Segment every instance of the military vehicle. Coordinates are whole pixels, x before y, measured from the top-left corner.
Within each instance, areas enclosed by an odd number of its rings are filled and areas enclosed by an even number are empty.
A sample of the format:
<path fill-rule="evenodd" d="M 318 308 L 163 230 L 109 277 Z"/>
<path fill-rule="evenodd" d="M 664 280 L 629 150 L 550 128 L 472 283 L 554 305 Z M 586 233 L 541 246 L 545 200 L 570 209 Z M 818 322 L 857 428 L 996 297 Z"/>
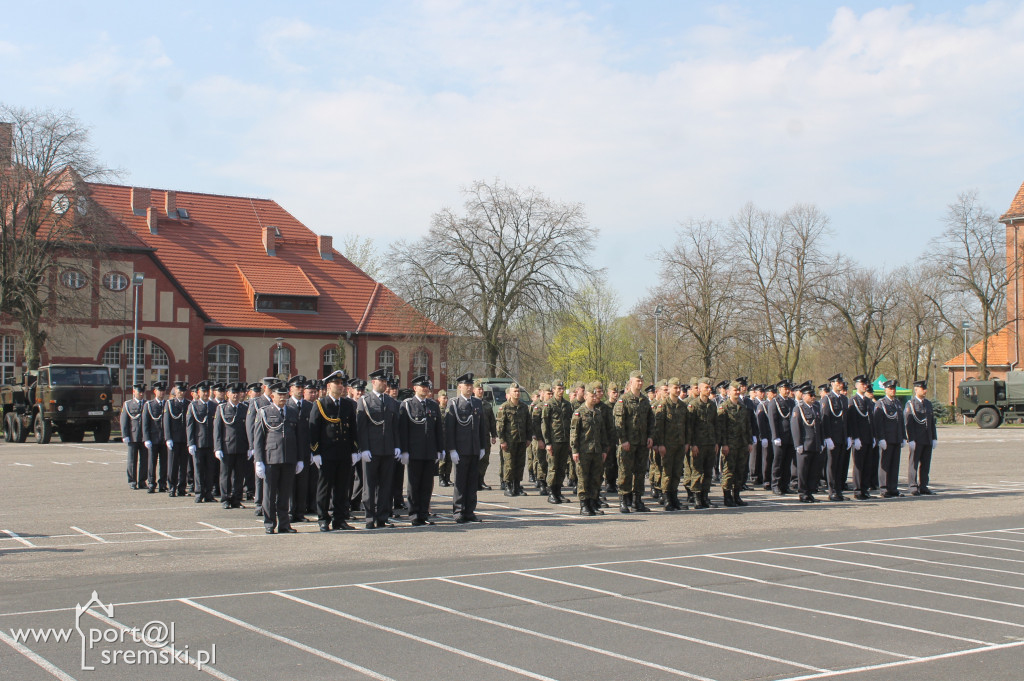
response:
<path fill-rule="evenodd" d="M 509 386 L 516 381 L 510 378 L 498 378 L 490 377 L 480 379 L 483 383 L 483 401 L 486 405 L 491 407 L 495 414 L 503 403 L 507 400 L 506 392 Z M 528 402 L 530 397 L 527 395 L 524 399 Z"/>
<path fill-rule="evenodd" d="M 63 442 L 82 442 L 86 431 L 91 431 L 96 442 L 107 442 L 110 437 L 113 413 L 111 402 L 114 388 L 108 367 L 98 365 L 54 364 L 41 367 L 37 370 L 26 372 L 21 385 L 0 385 L 0 406 L 3 412 L 4 439 L 9 442 L 23 442 L 33 433 L 37 443 L 47 444 L 55 431 Z"/>
<path fill-rule="evenodd" d="M 997 428 L 1003 423 L 1013 424 L 1024 420 L 1024 371 L 1010 371 L 1005 379 L 984 380 L 970 379 L 961 382 L 958 389 L 956 405 L 960 415 L 973 418 L 980 428 L 987 429 Z"/>

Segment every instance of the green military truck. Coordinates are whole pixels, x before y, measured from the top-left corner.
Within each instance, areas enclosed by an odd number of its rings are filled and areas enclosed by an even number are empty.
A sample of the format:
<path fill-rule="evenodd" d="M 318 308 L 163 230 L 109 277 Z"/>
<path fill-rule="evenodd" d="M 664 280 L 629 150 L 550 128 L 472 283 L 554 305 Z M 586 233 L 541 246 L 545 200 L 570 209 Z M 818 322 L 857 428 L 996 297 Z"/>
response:
<path fill-rule="evenodd" d="M 1024 420 L 1024 371 L 1010 371 L 1005 379 L 983 380 L 969 379 L 961 382 L 959 386 L 956 405 L 960 415 L 973 418 L 980 428 L 987 429 L 997 428 L 1003 423 L 1013 424 Z"/>
<path fill-rule="evenodd" d="M 490 377 L 481 379 L 484 392 L 482 399 L 485 405 L 491 407 L 495 414 L 503 403 L 508 399 L 506 393 L 509 386 L 516 381 L 510 378 L 499 378 Z M 527 396 L 525 401 L 529 402 L 529 397 Z"/>
<path fill-rule="evenodd" d="M 98 365 L 52 364 L 26 373 L 21 385 L 0 385 L 0 406 L 3 412 L 4 438 L 7 442 L 24 442 L 31 433 L 37 442 L 44 445 L 49 442 L 54 432 L 58 433 L 62 442 L 82 442 L 86 431 L 91 431 L 96 442 L 107 442 L 110 437 L 113 413 L 111 401 L 114 389 L 108 367 Z"/>

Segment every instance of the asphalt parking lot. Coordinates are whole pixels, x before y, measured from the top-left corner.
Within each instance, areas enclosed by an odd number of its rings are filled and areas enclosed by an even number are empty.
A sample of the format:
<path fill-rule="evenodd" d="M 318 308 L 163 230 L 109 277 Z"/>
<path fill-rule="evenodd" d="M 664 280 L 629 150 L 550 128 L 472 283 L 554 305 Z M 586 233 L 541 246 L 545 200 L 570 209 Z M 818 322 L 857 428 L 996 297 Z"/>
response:
<path fill-rule="evenodd" d="M 933 497 L 806 505 L 758 491 L 750 493 L 748 508 L 580 517 L 574 504 L 553 507 L 536 495 L 509 499 L 496 490 L 480 493 L 483 524 L 463 526 L 449 522 L 450 491 L 436 488 L 437 526 L 320 534 L 314 522 L 297 526 L 300 534 L 267 536 L 250 508 L 235 510 L 127 489 L 123 451 L 118 445 L 0 444 L 0 679 L 90 679 L 203 678 L 238 679 L 706 679 L 961 679 L 969 674 L 991 679 L 1019 679 L 1024 635 L 1024 429 L 941 428 L 933 469 Z M 78 614 L 95 591 L 99 603 Z M 163 653 L 162 662 L 139 652 Z"/>

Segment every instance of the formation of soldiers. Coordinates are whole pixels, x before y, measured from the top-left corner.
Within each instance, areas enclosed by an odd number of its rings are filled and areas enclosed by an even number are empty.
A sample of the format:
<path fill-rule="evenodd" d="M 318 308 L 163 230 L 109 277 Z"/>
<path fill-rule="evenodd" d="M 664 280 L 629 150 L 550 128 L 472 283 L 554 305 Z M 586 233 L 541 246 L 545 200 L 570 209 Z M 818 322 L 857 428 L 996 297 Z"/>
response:
<path fill-rule="evenodd" d="M 453 486 L 452 517 L 456 523 L 481 522 L 476 513 L 478 491 L 492 489 L 484 483 L 492 445 L 499 444 L 502 489 L 507 497 L 526 495 L 524 475 L 551 504 L 563 504 L 575 492 L 582 515 L 603 515 L 610 494 L 618 494 L 620 513 L 650 511 L 644 502 L 646 480 L 650 479 L 652 498 L 668 512 L 711 508 L 711 485 L 720 483 L 725 507 L 747 506 L 741 492 L 760 485 L 778 495 L 791 494 L 794 482 L 801 502 L 811 502 L 824 484 L 832 501 L 843 501 L 852 461 L 854 499 L 865 500 L 881 488 L 883 498 L 902 496 L 897 486 L 902 447 L 909 445 L 908 480 L 910 494 L 934 494 L 928 486 L 931 455 L 937 445 L 934 415 L 922 380 L 914 384 L 914 397 L 903 406 L 895 398 L 896 382 L 885 383 L 885 396 L 875 400 L 868 377 L 856 376 L 853 396 L 840 373 L 815 390 L 811 382 L 748 386 L 746 377 L 713 385 L 710 378 L 693 378 L 687 386 L 675 377 L 644 388 L 641 372 L 633 372 L 621 393 L 616 383 L 577 383 L 567 395 L 563 381 L 540 385 L 529 402 L 519 385 L 512 384 L 496 414 L 483 399 L 483 384 L 468 373 L 457 378 L 457 394 L 451 398 L 422 375 L 412 379 L 413 396 L 398 401 L 398 382 L 380 369 L 364 380 L 351 378 L 341 369 L 318 381 L 297 375 L 286 382 L 266 377 L 260 384 L 197 382 L 153 385 L 150 400 L 143 384 L 133 386 L 133 397 L 121 407 L 121 432 L 128 449 L 127 477 L 131 488 L 177 497 L 194 496 L 196 503 L 220 502 L 225 509 L 243 508 L 243 501 L 253 501 L 268 534 L 296 532 L 292 525 L 315 512 L 320 531 L 351 530 L 354 511 L 362 509 L 366 529 L 386 528 L 405 510 L 413 526 L 434 525 L 431 507 L 435 477 L 441 487 Z"/>

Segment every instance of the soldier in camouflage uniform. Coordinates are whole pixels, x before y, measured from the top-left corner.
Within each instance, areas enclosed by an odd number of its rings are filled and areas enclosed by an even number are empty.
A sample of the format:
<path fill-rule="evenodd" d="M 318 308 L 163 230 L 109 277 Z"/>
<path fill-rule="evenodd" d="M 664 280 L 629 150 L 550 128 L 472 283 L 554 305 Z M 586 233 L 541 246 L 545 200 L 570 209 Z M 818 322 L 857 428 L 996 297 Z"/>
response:
<path fill-rule="evenodd" d="M 571 390 L 567 394 L 567 398 L 571 407 L 575 411 L 584 401 L 585 386 L 583 382 L 578 382 L 574 383 Z M 567 488 L 571 491 L 575 490 L 577 486 L 577 473 L 576 466 L 571 463 L 567 465 L 568 480 L 569 484 Z"/>
<path fill-rule="evenodd" d="M 499 408 L 496 421 L 496 430 L 503 455 L 504 467 L 502 474 L 505 490 L 504 494 L 509 497 L 527 495 L 522 486 L 522 481 L 526 448 L 533 438 L 530 408 L 520 400 L 520 387 L 514 382 L 507 389 L 507 399 Z"/>
<path fill-rule="evenodd" d="M 532 432 L 535 438 L 534 444 L 536 453 L 535 458 L 535 475 L 541 496 L 547 496 L 549 492 L 547 481 L 547 453 L 543 436 L 542 419 L 544 403 L 551 397 L 551 389 L 549 384 L 541 384 L 539 388 L 540 400 L 531 407 L 531 418 Z"/>
<path fill-rule="evenodd" d="M 613 435 L 614 431 L 614 416 L 612 407 L 605 400 L 605 393 L 603 385 L 600 381 L 595 381 L 595 396 L 597 399 L 594 409 L 598 411 L 605 420 L 606 448 L 603 467 L 602 480 L 607 473 L 608 460 L 615 460 L 614 444 L 615 440 Z M 598 493 L 598 498 L 599 506 L 607 508 L 608 506 L 607 498 L 599 486 Z"/>
<path fill-rule="evenodd" d="M 534 433 L 527 447 L 526 470 L 528 474 L 529 481 L 536 484 L 537 480 L 535 473 L 536 451 L 536 433 Z M 532 417 L 535 405 L 537 405 L 539 400 L 540 390 L 535 390 L 531 397 L 531 401 L 528 405 L 528 410 L 531 417 L 531 426 L 532 424 Z"/>
<path fill-rule="evenodd" d="M 583 403 L 573 411 L 570 427 L 570 445 L 574 465 L 577 469 L 578 489 L 577 493 L 580 503 L 580 514 L 592 516 L 604 513 L 600 508 L 599 493 L 607 449 L 606 421 L 602 412 L 595 408 L 599 402 L 597 391 L 601 384 L 597 381 L 586 386 Z"/>
<path fill-rule="evenodd" d="M 653 445 L 654 417 L 649 400 L 641 391 L 642 377 L 640 371 L 632 371 L 626 391 L 614 407 L 616 435 L 619 444 L 618 457 L 619 476 L 618 485 L 620 496 L 620 512 L 629 513 L 631 505 L 637 512 L 649 512 L 643 502 L 644 477 L 648 464 L 648 452 Z"/>
<path fill-rule="evenodd" d="M 692 456 L 690 442 L 687 442 L 683 459 L 683 475 L 682 482 L 687 495 L 687 504 L 696 504 L 693 483 L 693 475 Z M 698 398 L 699 392 L 699 378 L 693 377 L 690 381 L 686 395 L 681 397 L 682 402 L 688 407 Z M 686 437 L 689 437 L 689 429 Z M 689 428 L 689 422 L 686 426 Z"/>
<path fill-rule="evenodd" d="M 606 460 L 605 467 L 605 492 L 610 493 L 618 493 L 617 483 L 618 471 L 616 451 L 616 443 L 613 408 L 620 395 L 620 391 L 616 382 L 609 382 L 607 389 L 607 399 L 601 403 L 606 409 L 609 426 L 607 430 L 609 437 L 609 455 Z"/>
<path fill-rule="evenodd" d="M 662 494 L 662 460 L 657 447 L 653 447 L 649 454 L 649 474 L 652 491 L 652 496 L 661 505 L 665 505 L 665 500 Z M 659 380 L 655 386 L 655 397 L 651 400 L 652 410 L 656 410 L 658 406 L 662 403 L 667 396 L 668 392 L 667 380 Z"/>
<path fill-rule="evenodd" d="M 549 489 L 548 503 L 558 504 L 566 502 L 561 492 L 569 459 L 569 444 L 570 428 L 573 409 L 564 396 L 564 383 L 560 380 L 553 383 L 553 396 L 546 401 L 542 411 L 542 434 L 547 454 L 547 481 Z"/>
<path fill-rule="evenodd" d="M 690 445 L 692 464 L 691 489 L 695 496 L 695 509 L 706 509 L 712 506 L 708 497 L 711 485 L 717 447 L 719 440 L 718 407 L 711 393 L 711 379 L 704 377 L 699 380 L 699 396 L 688 405 L 689 419 L 689 434 L 686 438 Z"/>
<path fill-rule="evenodd" d="M 446 449 L 443 458 L 438 464 L 438 468 L 439 486 L 444 487 L 451 486 L 450 473 L 451 475 L 451 459 Z M 443 432 L 448 406 L 448 398 L 446 390 L 442 389 L 437 391 L 435 396 L 438 403 L 442 430 Z"/>
<path fill-rule="evenodd" d="M 678 378 L 671 378 L 667 381 L 668 395 L 654 408 L 655 418 L 655 440 L 657 455 L 661 460 L 662 466 L 661 488 L 665 510 L 670 512 L 684 509 L 678 498 L 678 490 L 680 479 L 684 466 L 688 416 L 688 407 L 680 398 L 680 382 Z"/>
<path fill-rule="evenodd" d="M 751 430 L 751 410 L 740 397 L 740 384 L 734 380 L 728 388 L 726 401 L 720 406 L 718 411 L 722 466 L 721 482 L 723 491 L 724 502 L 727 507 L 746 506 L 747 502 L 743 501 L 740 496 L 747 476 L 750 455 L 753 449 Z"/>
<path fill-rule="evenodd" d="M 483 416 L 487 424 L 487 428 L 490 438 L 489 444 L 486 440 L 483 443 L 485 451 L 484 457 L 479 462 L 479 474 L 478 490 L 491 490 L 492 488 L 485 483 L 485 474 L 489 465 L 491 446 L 496 443 L 497 439 L 495 414 L 490 402 L 484 401 L 484 388 L 482 379 L 477 379 L 474 383 L 473 395 L 484 405 Z"/>

